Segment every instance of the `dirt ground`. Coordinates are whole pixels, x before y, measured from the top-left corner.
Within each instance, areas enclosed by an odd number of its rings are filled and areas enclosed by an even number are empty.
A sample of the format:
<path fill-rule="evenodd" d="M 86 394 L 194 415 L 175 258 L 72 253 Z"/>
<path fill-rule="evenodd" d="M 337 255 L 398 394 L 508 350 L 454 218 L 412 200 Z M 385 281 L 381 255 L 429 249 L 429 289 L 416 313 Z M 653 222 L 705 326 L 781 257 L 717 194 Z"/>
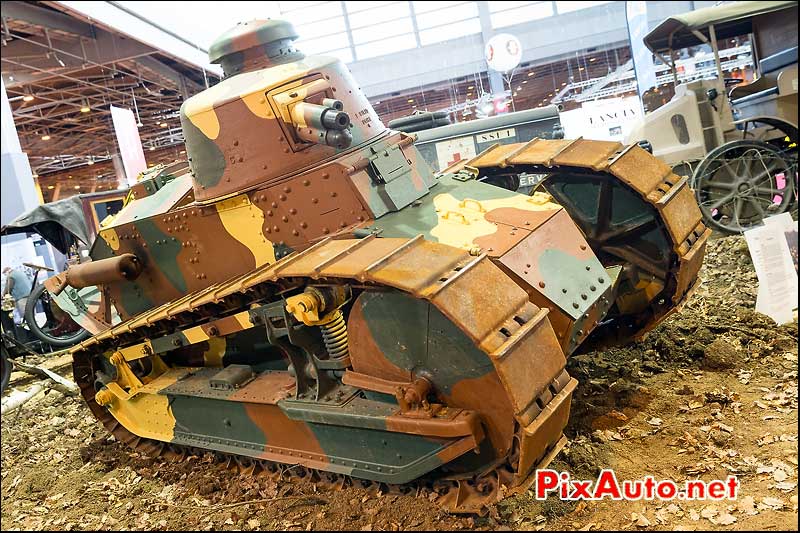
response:
<path fill-rule="evenodd" d="M 615 502 L 565 503 L 552 496 L 540 503 L 530 493 L 503 501 L 485 517 L 448 515 L 424 497 L 391 493 L 381 494 L 351 487 L 318 494 L 310 484 L 276 484 L 265 478 L 246 477 L 204 457 L 194 457 L 180 464 L 148 459 L 113 441 L 78 399 L 52 391 L 2 419 L 2 530 L 222 529 L 369 530 L 431 529 L 568 530 L 627 529 L 709 530 L 714 529 L 796 530 L 798 526 L 797 323 L 779 328 L 768 318 L 753 312 L 758 283 L 743 238 L 733 237 L 711 241 L 702 277 L 705 282 L 685 307 L 637 345 L 591 352 L 570 358 L 570 373 L 579 380 L 568 430 L 570 444 L 551 467 L 571 472 L 573 479 L 593 479 L 602 468 L 614 468 L 620 481 L 651 475 L 680 482 L 688 478 L 724 479 L 732 473 L 740 477 L 740 497 L 735 501 Z"/>

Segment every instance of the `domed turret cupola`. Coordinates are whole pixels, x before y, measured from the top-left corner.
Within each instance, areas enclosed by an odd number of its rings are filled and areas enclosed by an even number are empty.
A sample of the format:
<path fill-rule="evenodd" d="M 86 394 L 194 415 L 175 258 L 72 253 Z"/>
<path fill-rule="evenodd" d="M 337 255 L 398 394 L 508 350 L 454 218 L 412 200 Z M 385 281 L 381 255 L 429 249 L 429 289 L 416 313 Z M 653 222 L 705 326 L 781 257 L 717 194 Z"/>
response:
<path fill-rule="evenodd" d="M 224 77 L 220 83 L 186 100 L 181 109 L 181 119 L 194 185 L 195 199 L 201 202 L 227 196 L 300 173 L 334 160 L 341 154 L 358 148 L 387 131 L 345 65 L 335 58 L 322 56 L 304 56 L 292 43 L 299 36 L 290 23 L 279 20 L 256 20 L 240 24 L 225 33 L 211 45 L 209 55 L 210 61 L 222 65 Z"/>
<path fill-rule="evenodd" d="M 292 24 L 285 20 L 255 20 L 238 24 L 218 38 L 211 46 L 209 52 L 209 59 L 211 63 L 218 64 L 222 67 L 225 77 L 269 67 L 275 65 L 303 59 L 304 55 L 294 47 L 293 41 L 299 37 Z"/>

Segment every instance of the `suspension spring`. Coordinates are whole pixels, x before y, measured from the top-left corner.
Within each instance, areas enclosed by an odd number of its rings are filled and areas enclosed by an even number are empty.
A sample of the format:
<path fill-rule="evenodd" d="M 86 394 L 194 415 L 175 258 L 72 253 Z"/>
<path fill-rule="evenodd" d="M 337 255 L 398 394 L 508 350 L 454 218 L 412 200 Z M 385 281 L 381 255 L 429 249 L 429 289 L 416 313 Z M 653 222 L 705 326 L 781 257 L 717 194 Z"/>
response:
<path fill-rule="evenodd" d="M 324 343 L 329 356 L 333 359 L 343 358 L 349 356 L 347 327 L 341 310 L 337 310 L 331 320 L 325 324 L 320 325 L 321 330 Z"/>

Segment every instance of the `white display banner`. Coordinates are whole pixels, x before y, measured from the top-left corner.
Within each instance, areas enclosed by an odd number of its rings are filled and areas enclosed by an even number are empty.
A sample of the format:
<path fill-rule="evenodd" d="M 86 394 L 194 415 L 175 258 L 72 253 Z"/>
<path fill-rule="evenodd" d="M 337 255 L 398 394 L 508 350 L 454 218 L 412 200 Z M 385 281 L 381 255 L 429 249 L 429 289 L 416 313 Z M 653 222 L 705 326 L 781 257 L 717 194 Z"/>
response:
<path fill-rule="evenodd" d="M 622 142 L 624 137 L 632 128 L 641 115 L 639 100 L 637 96 L 583 102 L 581 108 L 559 113 L 559 119 L 564 129 L 565 137 L 573 139 L 581 136 L 586 139 L 618 141 Z"/>
<path fill-rule="evenodd" d="M 657 85 L 655 67 L 651 51 L 645 46 L 643 39 L 649 31 L 647 16 L 647 1 L 626 1 L 626 15 L 630 42 L 639 96 L 643 95 L 647 90 Z"/>
<path fill-rule="evenodd" d="M 111 104 L 110 109 L 120 154 L 128 185 L 135 185 L 137 176 L 142 172 L 147 169 L 147 165 L 138 130 L 137 122 L 133 113 L 130 109 L 116 107 Z"/>

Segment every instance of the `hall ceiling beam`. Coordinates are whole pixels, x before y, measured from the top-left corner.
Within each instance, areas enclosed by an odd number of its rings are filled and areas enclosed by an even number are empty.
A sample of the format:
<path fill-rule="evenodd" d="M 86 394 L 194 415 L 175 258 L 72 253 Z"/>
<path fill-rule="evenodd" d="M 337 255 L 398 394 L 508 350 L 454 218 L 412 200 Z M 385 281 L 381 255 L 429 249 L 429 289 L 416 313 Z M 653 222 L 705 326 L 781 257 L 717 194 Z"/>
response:
<path fill-rule="evenodd" d="M 29 2 L 17 1 L 5 1 L 3 4 L 3 16 L 10 19 L 20 20 L 43 27 L 66 32 L 80 36 L 89 37 L 93 36 L 94 28 L 90 25 L 75 18 L 53 10 L 38 6 Z"/>

